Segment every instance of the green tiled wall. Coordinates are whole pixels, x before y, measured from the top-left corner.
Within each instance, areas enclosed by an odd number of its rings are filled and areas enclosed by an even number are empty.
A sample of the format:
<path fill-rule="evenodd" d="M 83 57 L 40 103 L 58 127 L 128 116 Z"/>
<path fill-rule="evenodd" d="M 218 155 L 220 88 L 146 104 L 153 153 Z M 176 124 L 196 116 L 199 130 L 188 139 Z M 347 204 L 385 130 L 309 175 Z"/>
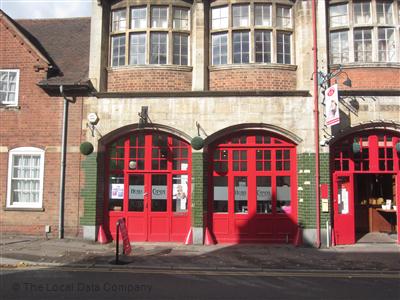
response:
<path fill-rule="evenodd" d="M 81 195 L 84 199 L 84 214 L 80 221 L 81 225 L 96 225 L 97 214 L 98 208 L 96 207 L 97 183 L 97 172 L 98 174 L 97 165 L 97 153 L 92 153 L 85 158 L 82 162 L 82 168 L 84 171 L 84 176 L 85 184 L 81 191 Z"/>
<path fill-rule="evenodd" d="M 315 170 L 315 153 L 303 153 L 297 155 L 298 171 L 298 214 L 299 222 L 305 229 L 316 228 L 316 213 Z M 329 154 L 323 153 L 320 156 L 320 184 L 329 184 Z M 330 219 L 331 212 L 330 201 L 330 193 L 328 193 L 329 197 L 328 204 L 329 202 L 329 212 L 323 212 L 320 205 L 320 221 L 322 227 L 325 222 Z"/>

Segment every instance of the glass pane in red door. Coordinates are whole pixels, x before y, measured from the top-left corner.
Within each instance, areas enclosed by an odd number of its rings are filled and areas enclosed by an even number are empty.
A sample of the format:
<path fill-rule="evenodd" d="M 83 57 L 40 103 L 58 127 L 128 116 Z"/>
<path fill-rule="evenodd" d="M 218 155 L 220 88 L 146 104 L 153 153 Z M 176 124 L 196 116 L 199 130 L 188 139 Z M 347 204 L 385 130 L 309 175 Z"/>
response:
<path fill-rule="evenodd" d="M 152 184 L 151 207 L 151 211 L 156 212 L 166 212 L 167 210 L 167 175 L 153 175 L 151 176 L 152 180 Z"/>
<path fill-rule="evenodd" d="M 214 188 L 213 191 L 213 212 L 227 213 L 228 211 L 228 177 L 224 176 L 215 176 L 213 179 Z"/>
<path fill-rule="evenodd" d="M 290 180 L 290 176 L 277 176 L 276 179 L 277 201 L 277 205 L 276 209 L 278 213 L 285 213 L 290 214 L 291 212 L 291 193 Z"/>
<path fill-rule="evenodd" d="M 144 186 L 144 175 L 133 174 L 135 175 L 129 175 L 129 195 L 128 210 L 131 211 L 143 212 L 144 210 L 144 193 L 145 195 Z"/>
<path fill-rule="evenodd" d="M 248 213 L 248 190 L 247 177 L 245 176 L 238 176 L 234 177 L 234 186 L 235 190 L 234 205 L 235 213 Z"/>
<path fill-rule="evenodd" d="M 350 178 L 346 176 L 342 176 L 338 178 L 338 214 L 349 214 L 349 196 Z"/>
<path fill-rule="evenodd" d="M 265 214 L 272 213 L 272 198 L 271 177 L 269 176 L 257 176 L 256 178 L 257 190 L 257 213 L 260 214 Z"/>
<path fill-rule="evenodd" d="M 187 212 L 187 206 L 188 184 L 188 175 L 173 175 L 172 180 L 173 180 L 172 193 L 172 197 L 173 201 L 172 206 L 172 211 L 175 212 Z"/>

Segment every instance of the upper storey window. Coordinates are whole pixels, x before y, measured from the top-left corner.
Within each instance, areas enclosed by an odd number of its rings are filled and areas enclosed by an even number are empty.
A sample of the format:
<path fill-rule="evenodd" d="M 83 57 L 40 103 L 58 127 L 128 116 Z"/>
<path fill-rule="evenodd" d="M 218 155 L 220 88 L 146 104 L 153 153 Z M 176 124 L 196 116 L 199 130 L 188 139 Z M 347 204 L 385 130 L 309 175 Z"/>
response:
<path fill-rule="evenodd" d="M 167 64 L 184 65 L 189 65 L 190 25 L 190 11 L 188 7 L 178 7 L 171 5 L 160 5 L 154 6 L 150 5 L 134 6 L 116 10 L 111 12 L 111 23 L 110 66 L 117 67 L 129 65 L 141 65 L 152 64 L 163 65 Z"/>
<path fill-rule="evenodd" d="M 332 4 L 329 9 L 330 31 L 330 64 L 336 64 L 353 63 L 396 62 L 400 61 L 399 45 L 400 27 L 400 14 L 395 15 L 394 11 L 400 11 L 400 1 L 362 0 L 351 0 L 346 3 L 336 4 Z"/>
<path fill-rule="evenodd" d="M 212 8 L 212 29 L 223 29 L 228 28 L 228 7 L 227 6 L 225 7 Z"/>
<path fill-rule="evenodd" d="M 261 63 L 268 63 L 291 64 L 293 61 L 293 51 L 292 47 L 293 25 L 292 7 L 275 3 L 248 0 L 249 3 L 231 4 L 224 6 L 211 7 L 211 61 L 212 65 L 236 64 Z"/>
<path fill-rule="evenodd" d="M 19 105 L 18 104 L 19 81 L 19 70 L 12 70 L 0 69 L 0 105 L 15 106 Z"/>
<path fill-rule="evenodd" d="M 126 29 L 126 10 L 116 10 L 118 11 L 113 11 L 112 16 L 112 31 L 116 32 L 117 31 L 122 31 Z"/>
<path fill-rule="evenodd" d="M 348 25 L 348 8 L 347 4 L 338 4 L 340 5 L 335 5 L 331 6 L 329 11 L 330 13 L 330 26 L 333 27 L 344 26 Z"/>
<path fill-rule="evenodd" d="M 370 24 L 371 22 L 371 3 L 367 1 L 362 1 L 364 2 L 354 2 L 353 6 L 354 16 L 354 20 L 355 24 Z"/>

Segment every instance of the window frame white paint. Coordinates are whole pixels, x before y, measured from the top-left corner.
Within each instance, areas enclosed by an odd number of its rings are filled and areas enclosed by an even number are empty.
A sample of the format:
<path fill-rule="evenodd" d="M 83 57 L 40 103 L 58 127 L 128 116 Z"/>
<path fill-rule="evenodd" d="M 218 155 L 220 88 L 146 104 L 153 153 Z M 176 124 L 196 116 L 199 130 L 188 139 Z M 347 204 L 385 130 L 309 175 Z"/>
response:
<path fill-rule="evenodd" d="M 211 28 L 212 30 L 216 30 L 227 29 L 229 26 L 229 6 L 226 5 L 224 6 L 215 7 L 211 8 Z M 226 15 L 222 16 L 221 17 L 223 10 Z M 226 21 L 226 27 L 225 24 L 225 19 Z M 218 11 L 218 16 L 217 14 Z"/>
<path fill-rule="evenodd" d="M 124 8 L 122 9 L 113 10 L 111 16 L 111 32 L 119 32 L 124 31 L 128 28 L 127 25 L 126 9 Z M 120 14 L 123 14 L 123 18 L 121 18 Z M 120 25 L 123 24 L 125 25 Z"/>
<path fill-rule="evenodd" d="M 7 86 L 7 90 L 1 92 L 5 92 L 6 96 L 6 101 L 0 102 L 0 105 L 2 105 L 10 107 L 14 106 L 18 106 L 19 100 L 19 90 L 20 74 L 20 70 L 18 69 L 0 69 L 0 72 L 6 72 L 7 74 L 7 82 L 6 80 Z M 11 72 L 16 73 L 15 76 L 16 79 L 15 84 L 15 91 L 11 91 L 9 90 L 10 86 L 10 82 L 9 78 Z M 14 100 L 15 101 L 11 102 L 7 100 L 10 93 L 14 93 Z"/>
<path fill-rule="evenodd" d="M 350 49 L 349 34 L 349 30 L 345 29 L 347 30 L 331 31 L 330 34 L 330 46 L 331 44 L 329 51 L 330 58 L 329 58 L 331 63 L 334 64 L 342 64 L 349 63 L 350 59 Z M 339 51 L 334 53 L 333 50 L 333 35 L 338 35 L 339 47 L 338 46 Z M 346 41 L 342 38 L 344 33 L 348 34 L 347 35 L 347 41 L 346 39 L 347 45 L 347 61 L 342 60 L 345 55 L 346 51 L 346 49 L 344 46 L 344 41 Z M 338 55 L 339 57 L 339 61 L 333 61 L 333 57 L 335 53 L 337 58 Z"/>
<path fill-rule="evenodd" d="M 10 209 L 16 208 L 17 209 L 43 209 L 43 197 L 44 175 L 44 169 L 45 151 L 42 149 L 34 147 L 19 147 L 9 151 L 8 171 L 7 198 L 6 203 L 6 207 Z M 39 202 L 12 202 L 12 195 L 13 191 L 12 189 L 13 173 L 13 169 L 14 157 L 19 155 L 20 156 L 27 155 L 38 156 L 40 157 L 39 184 Z"/>
<path fill-rule="evenodd" d="M 348 26 L 349 24 L 349 7 L 348 3 L 338 3 L 340 4 L 331 5 L 329 8 L 329 17 L 330 27 L 332 28 L 344 26 Z M 346 10 L 345 14 L 337 14 L 333 15 L 333 12 L 334 8 L 338 8 L 339 7 L 344 7 L 347 9 Z M 340 22 L 339 22 L 335 20 L 340 20 Z M 343 18 L 343 22 L 342 20 Z"/>

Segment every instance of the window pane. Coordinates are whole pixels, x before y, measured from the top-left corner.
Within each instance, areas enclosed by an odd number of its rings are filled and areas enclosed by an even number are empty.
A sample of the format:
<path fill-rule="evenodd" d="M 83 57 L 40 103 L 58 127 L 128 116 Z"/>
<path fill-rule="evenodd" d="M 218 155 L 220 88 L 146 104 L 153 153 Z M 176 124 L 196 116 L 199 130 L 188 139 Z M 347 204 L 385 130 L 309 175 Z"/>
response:
<path fill-rule="evenodd" d="M 131 211 L 137 211 L 141 212 L 144 211 L 144 197 L 145 193 L 144 186 L 144 175 L 136 174 L 132 175 L 129 175 L 129 189 L 128 196 L 129 194 L 128 210 Z"/>
<path fill-rule="evenodd" d="M 340 4 L 338 5 L 334 5 L 330 6 L 329 10 L 330 16 L 330 25 L 331 27 L 344 26 L 348 24 L 348 19 L 347 4 Z"/>
<path fill-rule="evenodd" d="M 394 29 L 392 28 L 379 28 L 378 31 L 378 55 L 379 61 L 386 62 L 395 62 L 396 46 L 394 36 Z"/>
<path fill-rule="evenodd" d="M 152 175 L 151 178 L 152 178 L 151 197 L 151 211 L 162 212 L 163 212 L 167 211 L 167 175 Z"/>
<path fill-rule="evenodd" d="M 234 32 L 233 35 L 233 63 L 248 63 L 249 61 L 249 32 Z"/>
<path fill-rule="evenodd" d="M 132 65 L 141 64 L 145 64 L 145 55 L 146 39 L 146 35 L 145 33 L 141 33 L 139 34 L 131 34 L 130 45 L 130 64 Z"/>
<path fill-rule="evenodd" d="M 257 30 L 256 32 L 255 30 L 255 44 L 256 62 L 265 63 L 270 63 L 271 61 L 271 32 L 269 31 L 261 31 Z"/>
<path fill-rule="evenodd" d="M 289 7 L 281 6 L 277 6 L 277 15 L 276 22 L 278 27 L 284 27 L 286 28 L 291 27 L 291 8 Z"/>
<path fill-rule="evenodd" d="M 290 42 L 291 37 L 290 33 L 278 33 L 277 36 L 277 61 L 278 63 L 289 64 L 291 63 L 291 40 Z"/>
<path fill-rule="evenodd" d="M 153 64 L 166 64 L 167 50 L 167 33 L 151 33 L 151 46 L 150 44 L 151 54 L 150 63 Z"/>
<path fill-rule="evenodd" d="M 276 180 L 277 200 L 277 205 L 276 209 L 278 213 L 283 213 L 290 214 L 291 212 L 291 192 L 290 177 L 288 176 L 277 176 Z"/>
<path fill-rule="evenodd" d="M 379 24 L 393 24 L 393 16 L 392 3 L 390 2 L 383 2 L 379 1 L 381 2 L 377 2 L 377 19 Z"/>
<path fill-rule="evenodd" d="M 271 4 L 255 4 L 255 25 L 258 26 L 271 26 Z"/>
<path fill-rule="evenodd" d="M 189 9 L 183 8 L 174 8 L 173 23 L 173 28 L 175 29 L 188 30 L 189 28 Z"/>
<path fill-rule="evenodd" d="M 358 30 L 354 30 L 354 51 L 355 61 L 360 62 L 368 62 L 372 61 L 372 43 L 371 30 L 367 29 L 356 29 Z"/>
<path fill-rule="evenodd" d="M 331 32 L 330 37 L 330 59 L 332 64 L 347 63 L 349 60 L 349 50 L 348 35 L 348 31 L 343 31 L 339 32 Z"/>
<path fill-rule="evenodd" d="M 225 7 L 221 7 L 213 8 L 212 11 L 212 29 L 218 29 L 227 28 L 228 26 L 228 8 L 226 5 Z"/>
<path fill-rule="evenodd" d="M 188 42 L 189 36 L 186 34 L 174 33 L 173 36 L 173 64 L 182 65 L 188 65 Z"/>
<path fill-rule="evenodd" d="M 126 29 L 126 11 L 124 8 L 123 10 L 113 11 L 112 14 L 112 30 L 113 32 L 118 31 L 122 31 Z"/>
<path fill-rule="evenodd" d="M 371 23 L 371 9 L 370 2 L 355 2 L 353 3 L 354 13 L 354 22 L 357 24 L 367 24 Z"/>
<path fill-rule="evenodd" d="M 212 57 L 213 65 L 226 64 L 227 62 L 227 36 L 226 32 L 221 34 L 213 34 L 212 37 Z"/>
<path fill-rule="evenodd" d="M 215 176 L 213 179 L 214 186 L 213 195 L 213 211 L 216 212 L 228 212 L 228 178 L 224 176 Z"/>
<path fill-rule="evenodd" d="M 168 8 L 166 7 L 152 7 L 151 10 L 151 27 L 154 28 L 168 28 Z"/>
<path fill-rule="evenodd" d="M 131 27 L 134 29 L 142 29 L 147 27 L 147 11 L 146 7 L 136 7 L 131 9 Z"/>
<path fill-rule="evenodd" d="M 234 189 L 235 193 L 234 198 L 234 209 L 235 213 L 248 213 L 248 192 L 247 177 L 241 176 L 239 177 L 234 177 Z"/>
<path fill-rule="evenodd" d="M 257 213 L 262 214 L 272 213 L 272 194 L 271 181 L 271 177 L 267 176 L 257 176 L 256 178 L 257 190 Z"/>
<path fill-rule="evenodd" d="M 233 27 L 244 27 L 249 26 L 249 5 L 234 5 L 232 6 L 233 22 Z"/>
<path fill-rule="evenodd" d="M 112 39 L 112 66 L 120 66 L 125 64 L 125 35 L 120 35 L 118 36 L 113 36 Z"/>

